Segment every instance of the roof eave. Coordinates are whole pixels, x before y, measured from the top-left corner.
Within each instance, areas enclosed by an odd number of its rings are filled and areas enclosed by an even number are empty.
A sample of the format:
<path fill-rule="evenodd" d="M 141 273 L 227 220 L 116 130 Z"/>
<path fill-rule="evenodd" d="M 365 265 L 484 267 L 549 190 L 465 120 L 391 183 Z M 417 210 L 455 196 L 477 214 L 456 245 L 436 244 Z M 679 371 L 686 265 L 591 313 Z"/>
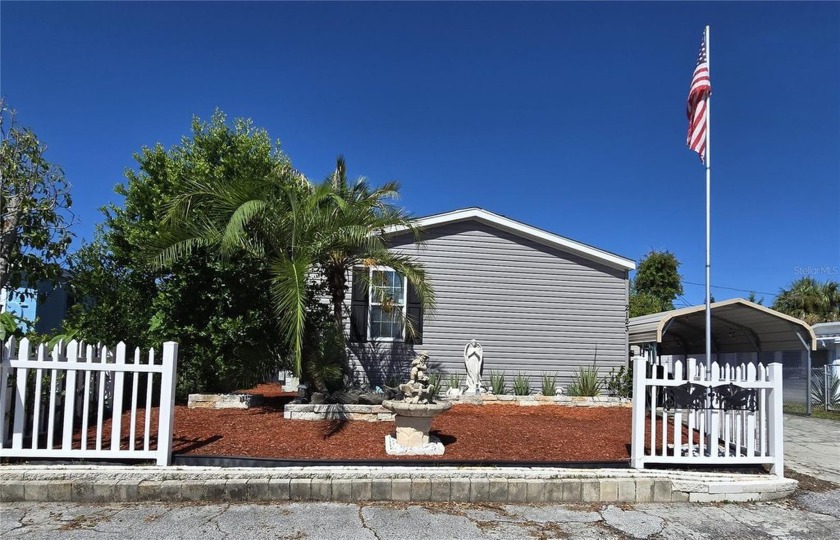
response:
<path fill-rule="evenodd" d="M 414 226 L 421 230 L 444 224 L 459 222 L 473 219 L 517 235 L 560 250 L 573 253 L 587 259 L 615 268 L 623 270 L 634 270 L 636 266 L 634 261 L 560 236 L 488 211 L 480 208 L 469 208 L 415 219 Z M 384 230 L 385 234 L 395 234 L 407 231 L 406 227 L 391 227 Z"/>
<path fill-rule="evenodd" d="M 712 308 L 738 304 L 764 312 L 787 321 L 798 326 L 807 332 L 809 338 L 810 350 L 817 350 L 817 338 L 811 326 L 799 319 L 741 298 L 736 298 L 710 304 Z M 657 343 L 661 343 L 663 339 L 664 330 L 668 323 L 673 319 L 680 316 L 701 312 L 705 310 L 705 305 L 699 305 L 665 312 L 657 325 L 656 332 Z"/>

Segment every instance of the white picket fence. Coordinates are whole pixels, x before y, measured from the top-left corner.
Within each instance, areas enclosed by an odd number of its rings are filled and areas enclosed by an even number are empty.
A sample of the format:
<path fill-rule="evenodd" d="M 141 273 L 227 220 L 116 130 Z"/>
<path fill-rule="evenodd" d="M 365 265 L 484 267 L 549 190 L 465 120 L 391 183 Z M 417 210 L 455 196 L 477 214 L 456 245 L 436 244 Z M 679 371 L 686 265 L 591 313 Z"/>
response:
<path fill-rule="evenodd" d="M 13 338 L 2 344 L 0 370 L 0 457 L 36 458 L 40 459 L 59 458 L 123 459 L 156 460 L 158 465 L 170 465 L 174 414 L 174 398 L 178 345 L 174 342 L 165 342 L 163 346 L 161 363 L 155 363 L 155 352 L 152 348 L 145 355 L 138 347 L 134 352 L 133 362 L 127 362 L 127 348 L 122 342 L 113 348 L 74 341 L 55 345 L 50 352 L 44 343 L 33 348 L 27 339 L 22 339 L 18 345 Z M 128 425 L 123 426 L 124 400 L 128 390 L 131 394 Z M 138 425 L 138 395 L 144 391 L 145 396 L 141 419 L 142 425 Z M 157 418 L 157 433 L 152 435 L 153 404 L 159 404 Z M 88 444 L 89 433 L 95 425 L 94 444 Z M 136 440 L 142 429 L 142 441 Z"/>
<path fill-rule="evenodd" d="M 706 365 L 689 358 L 685 365 L 679 360 L 674 362 L 672 378 L 663 373 L 658 375 L 654 365 L 652 376 L 646 375 L 647 357 L 642 357 L 635 360 L 633 379 L 631 466 L 641 469 L 649 464 L 720 465 L 741 465 L 768 464 L 775 475 L 783 476 L 783 430 L 782 367 L 780 363 L 763 364 L 720 365 L 715 361 L 711 366 L 711 373 L 707 373 Z"/>

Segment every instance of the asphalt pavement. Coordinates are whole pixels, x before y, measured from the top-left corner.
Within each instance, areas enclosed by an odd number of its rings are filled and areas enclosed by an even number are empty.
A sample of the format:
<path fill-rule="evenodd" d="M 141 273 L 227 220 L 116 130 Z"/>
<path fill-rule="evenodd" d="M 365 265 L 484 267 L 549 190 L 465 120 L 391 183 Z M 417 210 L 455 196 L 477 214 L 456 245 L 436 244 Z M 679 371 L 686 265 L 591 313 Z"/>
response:
<path fill-rule="evenodd" d="M 570 538 L 574 539 L 677 538 L 711 539 L 718 538 L 758 539 L 773 538 L 819 540 L 840 538 L 840 489 L 819 493 L 807 493 L 793 499 L 762 503 L 710 505 L 691 503 L 616 505 L 502 505 L 377 503 L 367 504 L 319 503 L 186 505 L 166 504 L 81 505 L 69 503 L 9 503 L 0 505 L 0 537 L 36 539 L 112 539 L 137 538 L 170 539 L 301 539 L 314 538 L 375 540 L 520 539 Z"/>
<path fill-rule="evenodd" d="M 784 414 L 784 444 L 785 466 L 798 472 L 836 483 L 840 485 L 840 422 L 831 420 L 796 415 Z"/>
<path fill-rule="evenodd" d="M 177 503 L 93 504 L 20 502 L 0 504 L 0 537 L 36 539 L 112 538 L 165 539 L 277 539 L 300 540 L 308 538 L 392 540 L 499 539 L 507 538 L 526 539 L 570 538 L 575 539 L 647 538 L 840 539 L 840 422 L 784 415 L 786 467 L 838 485 L 822 484 L 821 491 L 803 491 L 786 500 L 753 503 L 662 503 L 563 505 L 497 505 L 413 503 L 371 503 L 189 504 Z"/>

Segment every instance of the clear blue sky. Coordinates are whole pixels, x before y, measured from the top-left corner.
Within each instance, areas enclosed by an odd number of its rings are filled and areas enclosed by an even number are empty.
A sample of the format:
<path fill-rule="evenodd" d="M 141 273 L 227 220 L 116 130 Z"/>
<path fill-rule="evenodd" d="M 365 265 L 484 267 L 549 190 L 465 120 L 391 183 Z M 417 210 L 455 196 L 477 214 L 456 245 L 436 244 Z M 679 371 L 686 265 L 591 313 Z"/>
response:
<path fill-rule="evenodd" d="M 704 282 L 704 168 L 685 146 L 685 101 L 704 24 L 711 24 L 713 211 L 712 285 L 774 293 L 807 271 L 819 279 L 840 279 L 824 267 L 840 267 L 840 3 L 320 3 L 2 3 L 0 7 L 2 22 L 1 93 L 49 147 L 48 158 L 62 165 L 73 186 L 78 238 L 90 238 L 105 203 L 120 200 L 111 189 L 134 164 L 132 154 L 145 145 L 174 144 L 188 131 L 192 114 L 208 119 L 217 106 L 231 117 L 249 117 L 280 141 L 298 169 L 318 180 L 330 172 L 339 153 L 346 155 L 350 177 L 364 175 L 377 182 L 398 178 L 403 186 L 403 204 L 417 216 L 476 205 L 637 260 L 651 248 L 672 250 L 680 260 L 685 281 Z M 702 303 L 704 287 L 686 284 L 685 303 Z M 717 300 L 747 294 L 714 288 Z"/>

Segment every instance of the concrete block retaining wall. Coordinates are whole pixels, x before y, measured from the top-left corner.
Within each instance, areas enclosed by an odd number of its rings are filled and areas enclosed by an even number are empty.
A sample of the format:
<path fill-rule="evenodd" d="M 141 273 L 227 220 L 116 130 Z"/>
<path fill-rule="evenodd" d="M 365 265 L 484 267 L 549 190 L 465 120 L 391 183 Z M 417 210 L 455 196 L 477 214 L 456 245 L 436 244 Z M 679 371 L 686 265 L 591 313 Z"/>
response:
<path fill-rule="evenodd" d="M 55 467 L 7 466 L 0 469 L 0 502 L 39 501 L 103 502 L 188 501 L 280 502 L 285 501 L 414 501 L 491 503 L 710 502 L 771 500 L 789 496 L 797 486 L 796 481 L 773 476 L 613 469 L 576 470 L 572 469 L 417 468 L 413 467 L 316 467 L 232 469 L 211 468 L 93 467 L 77 466 Z"/>
<path fill-rule="evenodd" d="M 204 408 L 223 409 L 227 408 L 246 409 L 259 404 L 262 402 L 262 396 L 247 394 L 190 394 L 188 397 L 188 408 Z"/>
<path fill-rule="evenodd" d="M 394 414 L 380 405 L 370 405 L 312 404 L 285 404 L 284 409 L 284 418 L 296 420 L 353 420 L 373 422 L 394 420 Z"/>
<path fill-rule="evenodd" d="M 462 396 L 456 399 L 448 399 L 456 406 L 462 404 L 476 405 L 491 404 L 504 404 L 524 406 L 540 406 L 545 405 L 583 407 L 604 407 L 608 406 L 631 407 L 631 403 L 628 399 L 612 397 L 582 397 L 533 395 L 529 396 L 498 395 L 486 394 L 479 396 Z M 283 407 L 285 419 L 302 420 L 354 420 L 374 422 L 379 421 L 393 421 L 395 415 L 380 405 L 302 404 L 288 404 Z"/>

